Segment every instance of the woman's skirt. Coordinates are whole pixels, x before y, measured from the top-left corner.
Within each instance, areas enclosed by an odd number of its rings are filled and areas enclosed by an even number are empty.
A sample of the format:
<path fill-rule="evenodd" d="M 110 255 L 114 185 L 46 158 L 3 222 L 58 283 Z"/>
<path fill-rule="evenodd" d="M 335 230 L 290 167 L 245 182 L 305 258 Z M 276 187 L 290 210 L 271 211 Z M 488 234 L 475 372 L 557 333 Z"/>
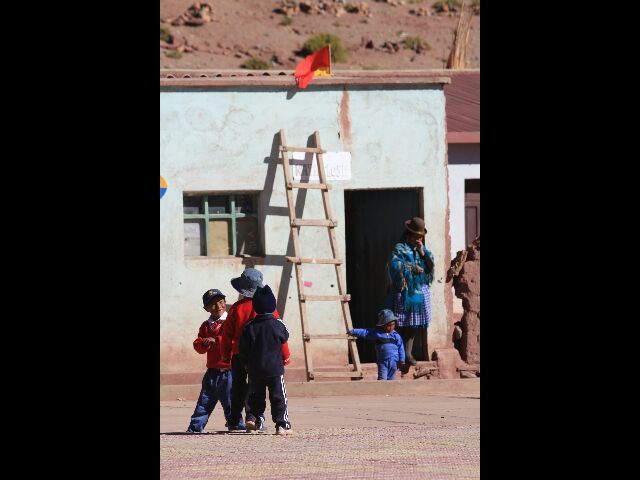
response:
<path fill-rule="evenodd" d="M 402 294 L 398 293 L 395 294 L 393 304 L 393 312 L 398 317 L 397 324 L 398 327 L 428 327 L 431 320 L 431 301 L 430 288 L 427 284 L 422 287 L 422 292 L 424 296 L 424 299 L 421 310 L 408 313 L 404 313 Z"/>

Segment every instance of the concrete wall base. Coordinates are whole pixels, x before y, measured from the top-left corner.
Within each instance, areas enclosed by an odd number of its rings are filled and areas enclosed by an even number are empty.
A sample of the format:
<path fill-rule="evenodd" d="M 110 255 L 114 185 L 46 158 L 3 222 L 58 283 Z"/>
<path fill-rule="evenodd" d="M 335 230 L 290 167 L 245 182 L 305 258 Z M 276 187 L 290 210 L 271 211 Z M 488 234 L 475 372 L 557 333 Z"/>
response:
<path fill-rule="evenodd" d="M 205 371 L 204 369 L 198 372 L 176 373 L 160 373 L 160 385 L 191 385 L 200 383 Z M 285 367 L 285 382 L 302 382 L 306 381 L 306 371 L 304 367 L 297 366 L 295 367 Z M 413 380 L 413 373 L 418 369 L 428 367 L 438 367 L 436 361 L 419 361 L 417 367 L 413 367 L 403 376 L 399 371 L 396 375 L 396 379 L 401 380 Z M 377 380 L 377 365 L 374 363 L 362 363 L 361 366 L 364 376 L 364 380 Z M 348 371 L 350 367 L 345 366 L 341 367 L 320 367 L 314 371 L 321 372 L 338 371 L 343 372 Z M 341 379 L 335 378 L 317 378 L 315 382 L 336 381 Z M 350 381 L 347 378 L 342 381 Z"/>
<path fill-rule="evenodd" d="M 322 382 L 286 382 L 287 397 L 341 396 L 346 395 L 457 395 L 461 394 L 479 396 L 480 392 L 480 378 L 471 378 L 469 379 L 443 379 L 417 380 L 413 382 L 397 381 L 381 381 L 369 380 Z M 160 401 L 188 400 L 197 401 L 201 385 L 160 385 Z"/>

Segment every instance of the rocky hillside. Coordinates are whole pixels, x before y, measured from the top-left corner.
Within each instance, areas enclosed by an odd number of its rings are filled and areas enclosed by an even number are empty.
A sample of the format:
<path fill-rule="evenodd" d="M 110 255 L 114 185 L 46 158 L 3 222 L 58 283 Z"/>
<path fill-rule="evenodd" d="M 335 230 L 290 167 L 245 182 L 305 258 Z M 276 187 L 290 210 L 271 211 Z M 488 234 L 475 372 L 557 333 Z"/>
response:
<path fill-rule="evenodd" d="M 333 64 L 333 70 L 356 69 L 380 69 L 403 70 L 444 68 L 451 51 L 454 35 L 460 16 L 460 0 L 445 1 L 425 0 L 373 0 L 367 1 L 339 0 L 209 0 L 205 3 L 191 0 L 160 0 L 161 37 L 160 46 L 160 69 L 217 69 L 262 68 L 290 70 L 305 56 L 301 51 L 305 41 L 318 34 L 330 33 L 339 38 L 345 50 L 346 58 Z M 480 68 L 480 0 L 466 0 L 471 4 L 468 14 L 471 18 L 466 57 L 466 68 Z"/>

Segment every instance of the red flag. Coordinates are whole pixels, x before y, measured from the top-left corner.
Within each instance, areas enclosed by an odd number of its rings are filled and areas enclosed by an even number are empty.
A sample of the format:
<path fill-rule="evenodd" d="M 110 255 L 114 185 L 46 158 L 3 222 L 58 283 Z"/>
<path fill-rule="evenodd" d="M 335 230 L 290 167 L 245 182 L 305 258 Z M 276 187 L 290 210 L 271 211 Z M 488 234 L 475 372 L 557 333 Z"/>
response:
<path fill-rule="evenodd" d="M 294 74 L 297 80 L 298 86 L 300 89 L 304 89 L 311 81 L 315 76 L 329 76 L 331 73 L 330 46 L 328 45 L 308 56 L 297 65 Z"/>

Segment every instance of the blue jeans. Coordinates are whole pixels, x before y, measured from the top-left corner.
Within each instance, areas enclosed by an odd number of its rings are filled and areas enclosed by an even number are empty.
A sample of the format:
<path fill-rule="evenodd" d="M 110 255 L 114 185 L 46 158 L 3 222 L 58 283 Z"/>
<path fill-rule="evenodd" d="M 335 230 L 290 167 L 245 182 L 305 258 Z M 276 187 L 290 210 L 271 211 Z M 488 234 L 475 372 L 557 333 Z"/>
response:
<path fill-rule="evenodd" d="M 232 374 L 230 370 L 223 372 L 217 369 L 208 368 L 204 376 L 202 382 L 202 388 L 194 411 L 187 432 L 202 432 L 207 423 L 212 412 L 218 401 L 221 403 L 226 421 L 230 420 L 231 410 L 230 402 L 231 394 Z"/>
<path fill-rule="evenodd" d="M 378 376 L 377 380 L 394 380 L 397 368 L 397 364 L 398 360 L 396 358 L 392 358 L 377 362 L 378 368 Z"/>

